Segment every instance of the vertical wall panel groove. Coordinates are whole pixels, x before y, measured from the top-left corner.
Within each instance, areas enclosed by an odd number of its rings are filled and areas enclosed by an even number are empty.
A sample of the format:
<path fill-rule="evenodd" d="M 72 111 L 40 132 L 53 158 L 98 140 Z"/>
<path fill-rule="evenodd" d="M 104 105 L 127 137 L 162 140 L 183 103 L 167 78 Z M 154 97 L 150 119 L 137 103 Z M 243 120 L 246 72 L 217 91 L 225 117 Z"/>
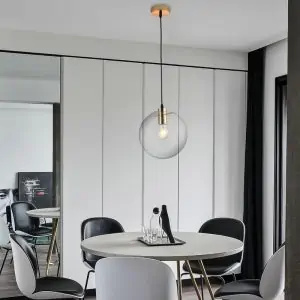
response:
<path fill-rule="evenodd" d="M 145 198 L 145 182 L 144 174 L 145 170 L 144 165 L 144 158 L 145 154 L 142 146 L 141 144 L 142 158 L 142 208 L 141 212 L 142 216 L 142 225 L 145 226 L 144 214 L 144 210 L 145 202 L 144 204 Z M 142 88 L 142 120 L 146 119 L 145 118 L 144 110 L 145 108 L 145 64 L 143 64 L 143 69 Z"/>
<path fill-rule="evenodd" d="M 215 218 L 215 102 L 216 90 L 215 92 L 216 87 L 216 83 L 215 82 L 216 78 L 215 70 L 213 70 L 213 159 L 212 166 L 213 170 L 212 177 L 212 218 Z"/>
<path fill-rule="evenodd" d="M 103 170 L 104 158 L 103 152 L 104 148 L 104 111 L 105 109 L 104 104 L 105 86 L 105 75 L 104 77 L 105 71 L 105 61 L 103 61 L 102 70 L 102 100 L 101 98 L 102 104 L 102 114 L 101 118 L 102 124 L 101 138 L 102 142 L 102 150 L 101 155 L 102 165 L 101 174 L 102 172 L 101 185 L 102 188 L 101 193 L 101 202 L 102 212 L 102 216 L 104 216 L 104 191 L 104 174 Z"/>

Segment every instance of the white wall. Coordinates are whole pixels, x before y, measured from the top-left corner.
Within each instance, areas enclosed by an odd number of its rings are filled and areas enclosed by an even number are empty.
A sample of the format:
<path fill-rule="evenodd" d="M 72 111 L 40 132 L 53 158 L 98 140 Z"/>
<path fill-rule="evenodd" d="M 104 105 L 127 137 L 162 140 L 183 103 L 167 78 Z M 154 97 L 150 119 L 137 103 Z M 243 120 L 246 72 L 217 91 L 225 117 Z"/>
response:
<path fill-rule="evenodd" d="M 201 223 L 214 215 L 214 195 L 219 187 L 214 185 L 214 128 L 215 82 L 211 71 L 168 67 L 166 95 L 169 106 L 182 112 L 191 128 L 191 144 L 184 149 L 180 155 L 169 161 L 153 162 L 141 150 L 137 142 L 139 122 L 148 111 L 157 109 L 156 99 L 157 83 L 156 66 L 145 64 L 142 69 L 143 82 L 141 91 L 141 64 L 125 68 L 123 63 L 109 63 L 105 61 L 65 58 L 63 63 L 62 144 L 62 190 L 63 275 L 84 283 L 86 269 L 81 262 L 80 249 L 80 224 L 84 218 L 109 214 L 121 219 L 128 230 L 139 229 L 141 222 L 148 220 L 149 210 L 154 204 L 159 205 L 167 200 L 174 228 L 183 228 L 197 231 Z M 43 33 L 0 30 L 0 49 L 62 55 L 72 55 L 149 62 L 159 62 L 159 45 L 67 36 Z M 247 70 L 247 53 L 168 46 L 164 46 L 164 62 L 174 64 L 243 70 Z M 227 82 L 231 86 L 225 92 L 232 93 L 235 100 L 240 100 L 242 108 L 246 97 L 239 92 L 244 89 L 244 80 L 241 87 L 234 88 L 237 84 L 234 79 Z M 222 143 L 224 159 L 229 167 L 227 174 L 231 174 L 229 148 Z M 165 189 L 166 199 L 156 197 L 158 187 L 153 183 L 153 179 Z M 239 195 L 240 181 L 233 187 L 235 199 L 230 203 L 240 203 Z M 192 171 L 195 177 L 193 182 L 188 180 L 189 170 L 195 166 L 199 166 Z M 192 185 L 195 190 L 192 197 L 187 197 L 183 191 L 188 191 Z M 229 96 L 219 102 L 231 104 Z M 220 209 L 218 215 L 226 215 L 228 211 Z M 245 72 L 239 72 L 241 78 L 245 78 Z M 162 177 L 161 169 L 167 172 Z M 134 213 L 127 209 L 133 206 Z M 224 118 L 232 116 L 226 112 Z M 139 179 L 140 173 L 143 177 L 142 183 Z M 185 101 L 191 107 L 184 107 Z M 128 69 L 129 76 L 122 68 Z M 242 142 L 240 152 L 244 151 Z M 143 164 L 138 162 L 142 156 Z M 144 107 L 139 107 L 143 100 Z M 191 159 L 194 155 L 196 164 Z M 126 85 L 133 88 L 128 90 Z M 111 164 L 113 169 L 108 169 Z"/>
<path fill-rule="evenodd" d="M 63 100 L 61 109 L 62 113 L 62 199 L 61 208 L 62 220 L 61 224 L 62 228 L 62 242 L 61 246 L 62 256 L 62 265 L 63 275 L 78 280 L 83 284 L 86 274 L 86 268 L 81 261 L 80 236 L 80 228 L 81 222 L 85 219 L 102 215 L 102 137 L 103 81 L 103 62 L 98 60 L 87 60 L 81 59 L 65 58 L 63 62 Z"/>
<path fill-rule="evenodd" d="M 275 121 L 275 78 L 279 76 L 287 74 L 287 40 L 284 40 L 267 47 L 265 59 L 265 74 L 264 78 L 265 82 L 264 95 L 264 146 L 263 159 L 264 163 L 263 168 L 263 214 L 264 226 L 263 230 L 264 246 L 264 259 L 266 262 L 273 253 L 273 228 L 274 206 L 274 143 Z"/>
<path fill-rule="evenodd" d="M 17 188 L 17 172 L 52 172 L 53 133 L 53 112 L 52 105 L 42 104 L 28 104 L 6 103 L 0 103 L 0 138 L 1 144 L 0 149 L 0 188 Z"/>
<path fill-rule="evenodd" d="M 214 174 L 215 178 L 214 217 L 230 217 L 242 220 L 243 216 L 244 186 L 245 145 L 246 143 L 246 104 L 247 86 L 246 81 L 247 77 L 245 73 L 224 71 L 216 70 L 215 99 L 215 143 L 214 147 L 215 155 L 215 169 Z"/>
<path fill-rule="evenodd" d="M 57 57 L 10 53 L 0 52 L 0 102 L 2 101 L 34 103 L 60 103 L 60 59 Z"/>
<path fill-rule="evenodd" d="M 142 150 L 139 140 L 139 127 L 144 117 L 158 108 L 159 100 L 159 67 L 154 65 L 69 58 L 63 58 L 63 93 L 62 106 L 63 128 L 63 175 L 62 228 L 63 275 L 75 279 L 83 284 L 87 270 L 81 262 L 80 243 L 80 227 L 83 220 L 90 217 L 101 216 L 117 218 L 127 231 L 139 231 L 143 223 L 148 225 L 153 207 L 167 204 L 173 230 L 197 231 L 203 222 L 215 215 L 242 218 L 243 178 L 246 124 L 245 112 L 246 94 L 246 73 L 238 71 L 218 71 L 184 67 L 170 66 L 164 67 L 164 94 L 165 104 L 170 111 L 179 112 L 187 125 L 189 137 L 186 146 L 179 155 L 166 160 L 154 159 Z M 92 279 L 89 287 L 93 287 Z"/>
<path fill-rule="evenodd" d="M 12 78 L 8 78 L 0 77 L 0 102 L 3 101 L 21 102 L 30 103 L 60 103 L 60 81 L 58 80 L 33 79 L 31 78 L 18 78 L 16 77 Z"/>

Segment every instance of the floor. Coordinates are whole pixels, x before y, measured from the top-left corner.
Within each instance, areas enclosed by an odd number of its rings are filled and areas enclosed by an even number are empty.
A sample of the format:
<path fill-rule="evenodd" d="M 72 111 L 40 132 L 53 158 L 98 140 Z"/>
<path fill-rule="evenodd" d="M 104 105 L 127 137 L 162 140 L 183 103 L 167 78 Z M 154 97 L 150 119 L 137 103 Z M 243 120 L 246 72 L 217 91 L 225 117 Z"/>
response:
<path fill-rule="evenodd" d="M 183 287 L 183 300 L 198 300 L 197 296 L 196 296 L 194 288 L 191 286 L 187 287 Z M 209 295 L 208 291 L 205 287 L 204 294 L 204 300 L 209 300 L 211 299 Z M 84 299 L 89 300 L 96 300 L 96 297 L 87 297 Z M 217 287 L 218 286 L 214 286 L 213 289 L 215 290 Z"/>
<path fill-rule="evenodd" d="M 10 264 L 11 258 L 12 256 L 10 252 L 7 258 L 1 275 L 0 276 L 0 299 L 6 299 L 10 297 L 18 296 L 22 295 L 19 290 L 16 283 L 14 274 L 13 263 Z M 46 264 L 46 258 L 49 245 L 42 245 L 37 247 L 39 264 L 40 268 L 41 276 L 45 276 Z M 56 263 L 52 265 L 50 267 L 49 275 L 56 276 L 58 264 Z M 0 267 L 2 264 L 5 252 L 2 250 L 0 250 Z M 57 262 L 57 255 L 54 254 L 52 260 Z"/>

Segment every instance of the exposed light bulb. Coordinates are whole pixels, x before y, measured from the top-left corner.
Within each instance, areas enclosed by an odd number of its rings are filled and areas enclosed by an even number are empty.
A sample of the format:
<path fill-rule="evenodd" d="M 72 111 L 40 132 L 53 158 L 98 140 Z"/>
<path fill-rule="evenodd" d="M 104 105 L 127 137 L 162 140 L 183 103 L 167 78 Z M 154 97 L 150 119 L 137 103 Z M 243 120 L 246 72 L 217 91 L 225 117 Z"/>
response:
<path fill-rule="evenodd" d="M 166 139 L 168 136 L 168 130 L 167 125 L 160 125 L 159 127 L 159 131 L 158 135 L 160 139 Z"/>

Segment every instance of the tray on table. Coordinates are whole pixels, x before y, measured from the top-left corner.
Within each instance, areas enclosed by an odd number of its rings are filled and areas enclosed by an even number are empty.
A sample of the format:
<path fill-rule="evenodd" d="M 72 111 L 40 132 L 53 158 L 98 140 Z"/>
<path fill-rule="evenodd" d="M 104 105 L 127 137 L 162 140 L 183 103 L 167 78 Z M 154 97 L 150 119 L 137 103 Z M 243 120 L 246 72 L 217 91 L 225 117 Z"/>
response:
<path fill-rule="evenodd" d="M 144 238 L 143 237 L 139 237 L 138 240 L 139 241 L 148 246 L 176 246 L 185 244 L 186 242 L 178 238 L 174 237 L 175 241 L 175 243 L 171 243 L 168 238 L 158 238 L 156 242 L 151 242 L 144 240 Z"/>

